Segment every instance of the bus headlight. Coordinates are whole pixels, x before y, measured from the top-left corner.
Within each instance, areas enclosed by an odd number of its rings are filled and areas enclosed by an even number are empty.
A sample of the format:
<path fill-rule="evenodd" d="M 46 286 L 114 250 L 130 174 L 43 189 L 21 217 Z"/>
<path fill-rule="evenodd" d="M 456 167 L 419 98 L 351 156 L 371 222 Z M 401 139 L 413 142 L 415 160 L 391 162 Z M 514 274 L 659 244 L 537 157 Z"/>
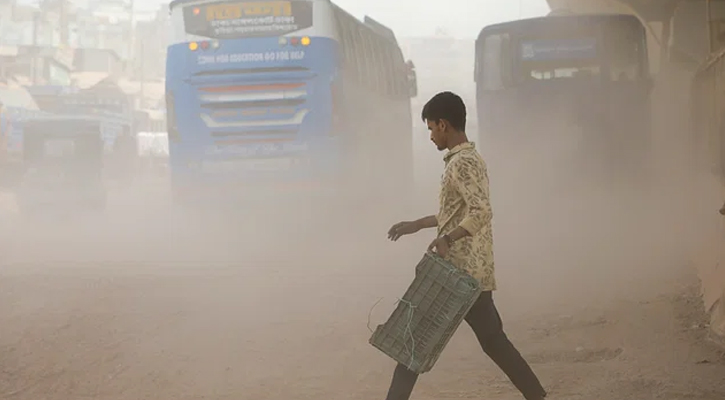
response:
<path fill-rule="evenodd" d="M 189 49 L 192 51 L 196 51 L 199 47 L 198 43 L 196 42 L 190 42 L 189 45 Z"/>
<path fill-rule="evenodd" d="M 301 38 L 301 44 L 304 46 L 309 46 L 311 41 L 310 37 L 306 36 Z"/>

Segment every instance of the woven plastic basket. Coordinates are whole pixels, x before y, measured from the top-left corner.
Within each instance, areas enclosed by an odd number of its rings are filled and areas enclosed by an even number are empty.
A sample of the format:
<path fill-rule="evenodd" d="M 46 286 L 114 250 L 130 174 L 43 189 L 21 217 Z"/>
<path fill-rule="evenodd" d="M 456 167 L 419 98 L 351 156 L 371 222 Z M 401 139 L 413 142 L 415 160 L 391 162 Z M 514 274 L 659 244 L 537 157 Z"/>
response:
<path fill-rule="evenodd" d="M 427 252 L 416 268 L 416 277 L 385 324 L 378 326 L 369 340 L 370 344 L 414 372 L 421 374 L 431 370 L 445 347 L 482 291 L 479 282 L 468 274 L 460 270 L 434 253 Z"/>

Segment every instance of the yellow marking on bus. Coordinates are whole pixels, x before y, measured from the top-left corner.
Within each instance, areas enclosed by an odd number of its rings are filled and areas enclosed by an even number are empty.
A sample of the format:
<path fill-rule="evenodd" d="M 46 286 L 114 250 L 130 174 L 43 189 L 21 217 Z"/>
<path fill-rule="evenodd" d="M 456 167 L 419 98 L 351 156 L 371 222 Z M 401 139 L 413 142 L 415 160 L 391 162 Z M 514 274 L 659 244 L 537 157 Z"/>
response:
<path fill-rule="evenodd" d="M 207 21 L 222 20 L 228 20 L 239 19 L 246 16 L 292 16 L 291 2 L 287 1 L 271 1 L 269 2 L 248 2 L 229 4 L 210 5 L 206 7 L 206 17 Z"/>

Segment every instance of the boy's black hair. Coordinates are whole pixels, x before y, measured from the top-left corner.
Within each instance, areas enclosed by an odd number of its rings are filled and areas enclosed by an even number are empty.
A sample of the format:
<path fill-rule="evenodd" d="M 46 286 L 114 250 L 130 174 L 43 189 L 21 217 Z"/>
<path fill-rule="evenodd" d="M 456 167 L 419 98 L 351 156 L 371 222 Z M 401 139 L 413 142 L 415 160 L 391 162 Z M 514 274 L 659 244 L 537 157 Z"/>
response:
<path fill-rule="evenodd" d="M 465 131 L 466 121 L 466 108 L 462 99 L 457 95 L 449 91 L 445 91 L 437 94 L 430 99 L 424 106 L 422 110 L 421 117 L 423 121 L 428 120 L 437 122 L 443 119 L 447 120 L 455 130 Z"/>

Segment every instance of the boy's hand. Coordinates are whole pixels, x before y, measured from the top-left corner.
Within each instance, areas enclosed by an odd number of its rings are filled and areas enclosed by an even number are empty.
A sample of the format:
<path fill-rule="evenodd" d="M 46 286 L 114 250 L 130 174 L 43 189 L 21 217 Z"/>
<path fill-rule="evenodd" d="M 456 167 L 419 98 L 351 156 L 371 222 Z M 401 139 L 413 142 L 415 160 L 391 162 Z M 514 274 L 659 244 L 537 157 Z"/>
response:
<path fill-rule="evenodd" d="M 392 241 L 397 241 L 401 237 L 407 235 L 413 234 L 417 232 L 421 229 L 415 221 L 402 221 L 392 226 L 388 232 L 388 238 Z"/>
<path fill-rule="evenodd" d="M 436 253 L 442 257 L 446 257 L 450 249 L 450 245 L 449 238 L 445 236 L 435 238 L 428 247 L 428 251 L 432 251 Z"/>

